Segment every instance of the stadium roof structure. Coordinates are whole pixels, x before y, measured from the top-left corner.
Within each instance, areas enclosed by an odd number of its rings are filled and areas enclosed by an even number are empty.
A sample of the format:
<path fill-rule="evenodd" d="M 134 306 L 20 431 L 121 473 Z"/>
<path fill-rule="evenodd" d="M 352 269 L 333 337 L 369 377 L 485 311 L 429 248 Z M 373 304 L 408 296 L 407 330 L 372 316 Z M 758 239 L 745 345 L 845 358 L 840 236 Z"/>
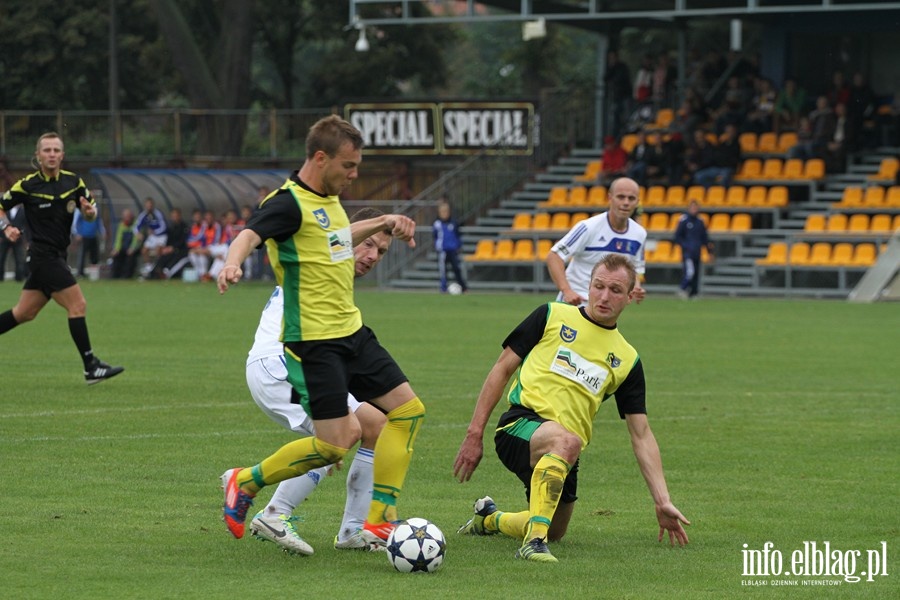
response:
<path fill-rule="evenodd" d="M 845 18 L 848 12 L 872 14 L 882 20 L 887 14 L 900 12 L 900 2 L 873 0 L 541 0 L 466 0 L 448 1 L 432 0 L 350 0 L 350 20 L 353 27 L 375 26 L 502 21 L 531 21 L 541 19 L 602 32 L 611 22 L 627 20 L 629 25 L 652 25 L 661 27 L 692 18 L 745 19 L 764 20 L 778 18 L 790 14 L 818 15 Z M 435 10 L 431 11 L 413 10 L 415 5 L 424 5 Z"/>

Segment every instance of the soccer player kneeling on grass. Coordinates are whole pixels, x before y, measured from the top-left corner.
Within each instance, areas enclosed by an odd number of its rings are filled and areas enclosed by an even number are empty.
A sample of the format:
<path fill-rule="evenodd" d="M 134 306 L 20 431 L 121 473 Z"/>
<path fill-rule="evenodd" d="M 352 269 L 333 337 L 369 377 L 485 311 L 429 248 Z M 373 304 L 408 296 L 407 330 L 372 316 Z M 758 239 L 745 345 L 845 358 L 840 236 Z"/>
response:
<path fill-rule="evenodd" d="M 504 341 L 502 353 L 485 380 L 466 435 L 454 463 L 454 474 L 462 483 L 469 480 L 483 456 L 483 431 L 510 378 L 516 374 L 508 393 L 509 409 L 501 416 L 495 435 L 496 452 L 505 466 L 525 484 L 529 510 L 514 513 L 499 511 L 489 495 L 474 502 L 475 515 L 458 531 L 464 534 L 485 535 L 501 533 L 524 540 L 515 557 L 538 562 L 557 562 L 546 543 L 563 538 L 573 512 L 577 488 L 578 456 L 591 440 L 593 418 L 603 400 L 614 393 L 620 416 L 626 421 L 636 459 L 654 501 L 659 527 L 659 541 L 667 531 L 671 543 L 687 544 L 688 538 L 682 524 L 690 524 L 669 498 L 657 442 L 649 426 L 645 406 L 645 382 L 642 364 L 636 351 L 617 330 L 617 318 L 632 299 L 637 274 L 629 258 L 611 253 L 596 264 L 592 272 L 587 305 L 580 307 L 554 301 L 533 311 Z"/>

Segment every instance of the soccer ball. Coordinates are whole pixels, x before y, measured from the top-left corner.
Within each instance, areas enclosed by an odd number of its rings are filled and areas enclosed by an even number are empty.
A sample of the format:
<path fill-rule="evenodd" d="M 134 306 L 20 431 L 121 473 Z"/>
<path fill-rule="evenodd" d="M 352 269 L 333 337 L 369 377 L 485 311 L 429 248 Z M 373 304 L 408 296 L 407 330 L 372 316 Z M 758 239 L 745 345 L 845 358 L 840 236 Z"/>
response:
<path fill-rule="evenodd" d="M 460 295 L 463 291 L 461 286 L 459 283 L 453 282 L 448 285 L 447 290 L 450 295 Z"/>
<path fill-rule="evenodd" d="M 443 561 L 446 547 L 445 537 L 440 529 L 433 523 L 423 518 L 412 518 L 399 522 L 388 538 L 387 543 L 387 554 L 390 562 L 396 570 L 406 573 L 413 572 L 434 572 L 440 567 Z"/>

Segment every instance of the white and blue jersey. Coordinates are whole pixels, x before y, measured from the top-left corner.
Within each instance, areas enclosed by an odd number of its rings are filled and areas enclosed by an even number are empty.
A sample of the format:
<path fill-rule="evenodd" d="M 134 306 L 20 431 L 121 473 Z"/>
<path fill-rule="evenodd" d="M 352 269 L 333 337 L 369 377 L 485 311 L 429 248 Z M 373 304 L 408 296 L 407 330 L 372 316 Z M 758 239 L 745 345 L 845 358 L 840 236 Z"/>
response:
<path fill-rule="evenodd" d="M 645 271 L 644 248 L 647 235 L 646 230 L 633 219 L 629 219 L 625 232 L 617 232 L 610 225 L 607 211 L 579 222 L 560 240 L 551 248 L 563 261 L 568 263 L 566 269 L 566 277 L 573 291 L 587 299 L 591 272 L 596 263 L 608 254 L 623 254 L 631 259 L 638 274 L 643 275 Z M 561 292 L 557 299 L 562 300 Z"/>

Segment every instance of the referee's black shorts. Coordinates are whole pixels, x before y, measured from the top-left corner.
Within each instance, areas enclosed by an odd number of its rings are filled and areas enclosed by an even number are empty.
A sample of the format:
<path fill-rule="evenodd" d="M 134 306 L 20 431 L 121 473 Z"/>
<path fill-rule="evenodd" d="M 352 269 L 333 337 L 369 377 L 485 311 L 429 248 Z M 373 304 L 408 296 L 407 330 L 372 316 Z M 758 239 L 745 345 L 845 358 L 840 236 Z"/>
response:
<path fill-rule="evenodd" d="M 495 449 L 498 456 L 506 468 L 518 477 L 525 487 L 526 498 L 530 500 L 530 490 L 533 468 L 530 462 L 530 438 L 539 425 L 548 420 L 541 417 L 529 409 L 515 405 L 501 415 L 495 435 Z M 575 462 L 570 470 L 564 484 L 560 501 L 566 503 L 571 503 L 577 501 L 577 476 L 580 459 Z"/>
<path fill-rule="evenodd" d="M 40 291 L 49 299 L 54 292 L 60 292 L 78 283 L 70 270 L 64 257 L 54 256 L 46 256 L 30 254 L 28 258 L 29 275 L 24 284 L 24 289 Z"/>

